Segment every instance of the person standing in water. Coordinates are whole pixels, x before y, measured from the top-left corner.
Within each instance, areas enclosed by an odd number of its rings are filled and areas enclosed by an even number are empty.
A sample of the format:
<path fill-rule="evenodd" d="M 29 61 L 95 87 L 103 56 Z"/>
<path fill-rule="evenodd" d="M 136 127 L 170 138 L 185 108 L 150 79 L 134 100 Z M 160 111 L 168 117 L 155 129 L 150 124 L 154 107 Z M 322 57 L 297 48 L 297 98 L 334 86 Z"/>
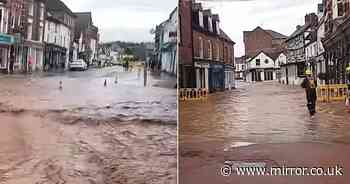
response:
<path fill-rule="evenodd" d="M 313 118 L 316 112 L 316 105 L 317 95 L 316 90 L 317 86 L 317 82 L 313 76 L 311 70 L 306 70 L 306 77 L 303 81 L 301 85 L 305 90 L 306 94 L 307 104 L 308 109 L 311 117 Z"/>

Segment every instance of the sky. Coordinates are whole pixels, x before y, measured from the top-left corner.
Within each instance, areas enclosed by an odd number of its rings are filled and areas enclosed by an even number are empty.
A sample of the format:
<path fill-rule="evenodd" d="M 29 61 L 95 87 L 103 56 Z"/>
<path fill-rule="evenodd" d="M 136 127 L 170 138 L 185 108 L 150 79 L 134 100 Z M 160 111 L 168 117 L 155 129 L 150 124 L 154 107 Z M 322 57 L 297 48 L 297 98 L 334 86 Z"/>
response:
<path fill-rule="evenodd" d="M 244 55 L 243 31 L 251 31 L 258 26 L 262 27 L 264 29 L 271 29 L 287 36 L 291 35 L 295 30 L 297 25 L 304 25 L 304 16 L 308 13 L 317 12 L 317 4 L 322 2 L 322 0 L 206 0 L 202 1 L 204 7 L 211 8 L 213 13 L 218 13 L 220 17 L 220 27 L 230 36 L 232 40 L 236 42 L 235 49 L 235 56 L 240 56 Z"/>
<path fill-rule="evenodd" d="M 91 11 L 94 25 L 99 27 L 100 38 L 102 42 L 117 41 L 146 42 L 153 41 L 154 37 L 150 32 L 151 29 L 162 22 L 166 20 L 177 5 L 177 0 L 61 0 L 74 12 L 82 12 Z"/>

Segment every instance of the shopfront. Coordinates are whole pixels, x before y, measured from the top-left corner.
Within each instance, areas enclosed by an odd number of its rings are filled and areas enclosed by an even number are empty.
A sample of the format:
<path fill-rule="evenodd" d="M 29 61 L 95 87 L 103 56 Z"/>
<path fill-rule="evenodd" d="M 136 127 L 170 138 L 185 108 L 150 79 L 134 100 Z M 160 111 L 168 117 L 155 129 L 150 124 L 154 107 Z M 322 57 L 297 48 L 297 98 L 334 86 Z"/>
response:
<path fill-rule="evenodd" d="M 69 66 L 65 66 L 67 65 L 67 49 L 63 47 L 58 46 L 53 44 L 46 44 L 45 55 L 44 63 L 44 67 L 45 71 L 60 70 L 64 70 Z"/>
<path fill-rule="evenodd" d="M 1 33 L 0 34 L 0 70 L 3 72 L 8 72 L 10 63 L 9 58 L 9 52 L 11 48 L 11 47 L 14 43 L 14 41 L 15 41 L 13 36 Z"/>
<path fill-rule="evenodd" d="M 210 92 L 221 91 L 225 90 L 225 69 L 223 64 L 210 64 L 209 73 L 209 88 Z"/>

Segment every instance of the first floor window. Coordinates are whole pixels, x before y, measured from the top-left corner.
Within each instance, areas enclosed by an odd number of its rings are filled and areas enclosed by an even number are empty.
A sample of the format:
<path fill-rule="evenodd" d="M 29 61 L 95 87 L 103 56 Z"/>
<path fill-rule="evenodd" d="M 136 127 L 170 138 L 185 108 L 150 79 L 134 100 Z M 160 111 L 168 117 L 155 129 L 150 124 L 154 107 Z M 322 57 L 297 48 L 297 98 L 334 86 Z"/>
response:
<path fill-rule="evenodd" d="M 256 59 L 256 66 L 260 66 L 260 59 Z"/>

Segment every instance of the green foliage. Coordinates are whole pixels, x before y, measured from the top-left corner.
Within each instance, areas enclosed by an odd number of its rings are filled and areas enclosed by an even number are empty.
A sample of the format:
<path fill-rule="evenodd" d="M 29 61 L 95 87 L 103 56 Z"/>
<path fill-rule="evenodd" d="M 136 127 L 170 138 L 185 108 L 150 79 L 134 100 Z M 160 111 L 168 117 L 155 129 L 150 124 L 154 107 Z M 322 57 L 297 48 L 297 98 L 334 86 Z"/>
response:
<path fill-rule="evenodd" d="M 133 51 L 129 48 L 127 48 L 124 50 L 124 54 L 127 55 L 134 55 Z"/>

